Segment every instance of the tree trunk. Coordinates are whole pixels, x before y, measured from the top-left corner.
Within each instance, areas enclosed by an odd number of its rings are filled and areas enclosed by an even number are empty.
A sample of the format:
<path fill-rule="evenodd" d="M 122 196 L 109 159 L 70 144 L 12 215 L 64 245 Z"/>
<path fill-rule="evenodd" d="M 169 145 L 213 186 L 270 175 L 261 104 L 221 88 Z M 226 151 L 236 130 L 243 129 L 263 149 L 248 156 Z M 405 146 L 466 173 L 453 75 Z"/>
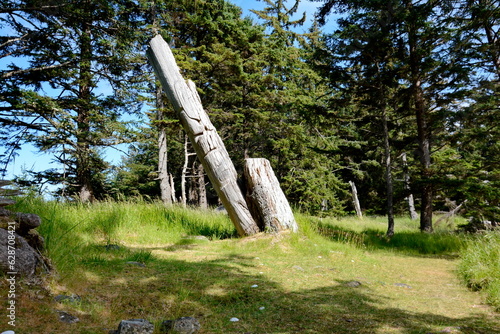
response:
<path fill-rule="evenodd" d="M 392 170 L 391 155 L 388 124 L 387 115 L 385 108 L 384 108 L 382 117 L 384 137 L 385 163 L 386 189 L 387 209 L 388 223 L 387 236 L 394 236 L 394 220 L 393 197 L 393 185 Z"/>
<path fill-rule="evenodd" d="M 268 160 L 261 158 L 245 159 L 244 173 L 247 192 L 246 198 L 250 210 L 257 223 L 262 230 L 272 232 L 278 232 L 289 229 L 296 232 L 298 229 L 293 213 Z"/>
<path fill-rule="evenodd" d="M 363 217 L 359 201 L 357 194 L 357 189 L 354 182 L 353 181 L 349 181 L 350 187 L 351 185 L 353 203 L 356 213 L 359 218 L 361 218 Z"/>
<path fill-rule="evenodd" d="M 402 153 L 401 156 L 403 164 L 404 184 L 404 188 L 405 190 L 408 194 L 406 198 L 405 198 L 407 202 L 408 206 L 408 209 L 411 220 L 416 220 L 418 217 L 418 215 L 415 208 L 413 195 L 411 192 L 410 182 L 410 178 L 408 169 L 407 158 L 406 153 Z"/>
<path fill-rule="evenodd" d="M 203 209 L 207 209 L 208 207 L 207 195 L 206 191 L 205 174 L 204 169 L 202 164 L 198 163 L 198 165 L 196 169 L 197 171 L 197 175 L 196 179 L 197 181 L 198 199 L 198 203 L 199 207 Z"/>
<path fill-rule="evenodd" d="M 186 180 L 188 176 L 189 160 L 190 156 L 194 155 L 194 153 L 189 153 L 189 142 L 187 136 L 185 137 L 184 150 L 184 156 L 185 158 L 181 174 L 181 202 L 184 207 L 186 207 L 187 203 L 187 199 Z"/>
<path fill-rule="evenodd" d="M 92 75 L 91 68 L 92 49 L 91 40 L 90 26 L 84 22 L 82 28 L 82 32 L 79 40 L 80 54 L 78 98 L 80 102 L 77 108 L 77 122 L 76 145 L 76 175 L 78 187 L 78 195 L 81 202 L 90 202 L 94 200 L 92 184 L 91 149 L 89 141 L 90 131 L 90 114 L 89 105 L 91 98 Z"/>
<path fill-rule="evenodd" d="M 170 182 L 171 192 L 172 202 L 174 203 L 178 202 L 177 201 L 175 193 L 175 188 L 173 175 L 170 172 L 169 174 L 169 178 Z"/>
<path fill-rule="evenodd" d="M 172 191 L 168 169 L 168 154 L 167 139 L 166 134 L 165 127 L 162 122 L 164 117 L 163 112 L 164 105 L 163 102 L 161 87 L 157 85 L 156 90 L 156 100 L 158 127 L 159 132 L 158 145 L 159 152 L 158 163 L 158 178 L 160 182 L 160 189 L 161 199 L 164 204 L 172 204 Z"/>
<path fill-rule="evenodd" d="M 414 21 L 409 21 L 408 26 L 409 59 L 411 90 L 415 111 L 417 127 L 419 151 L 421 166 L 421 201 L 420 230 L 423 232 L 432 232 L 433 194 L 433 187 L 431 181 L 431 137 L 429 115 L 429 111 L 425 99 L 421 80 L 422 72 L 421 66 L 423 59 L 419 53 L 418 36 L 418 30 Z M 412 1 L 407 1 L 407 9 L 414 12 Z"/>
<path fill-rule="evenodd" d="M 189 137 L 191 142 L 211 181 L 239 234 L 243 236 L 256 234 L 259 230 L 251 215 L 241 191 L 237 183 L 237 173 L 226 149 L 222 141 L 203 108 L 194 83 L 183 79 L 174 57 L 167 43 L 158 35 L 150 41 L 147 55 L 167 95 L 179 117 L 181 122 Z"/>
<path fill-rule="evenodd" d="M 432 220 L 433 208 L 433 186 L 430 179 L 432 175 L 431 170 L 431 154 L 430 133 L 428 128 L 427 111 L 423 99 L 423 92 L 419 82 L 417 82 L 415 95 L 416 99 L 416 112 L 419 147 L 419 151 L 421 166 L 421 203 L 420 226 L 420 230 L 423 232 L 432 232 L 433 230 Z"/>

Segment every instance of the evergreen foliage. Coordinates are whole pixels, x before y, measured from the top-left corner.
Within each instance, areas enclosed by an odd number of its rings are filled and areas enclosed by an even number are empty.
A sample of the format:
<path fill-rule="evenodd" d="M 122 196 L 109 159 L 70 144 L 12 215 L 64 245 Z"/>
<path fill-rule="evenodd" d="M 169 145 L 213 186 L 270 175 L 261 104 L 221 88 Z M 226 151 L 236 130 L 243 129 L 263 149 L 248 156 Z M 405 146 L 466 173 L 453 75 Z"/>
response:
<path fill-rule="evenodd" d="M 90 0 L 77 4 L 66 0 L 49 5 L 39 1 L 2 1 L 0 16 L 1 31 L 0 58 L 7 65 L 0 71 L 0 138 L 3 148 L 2 163 L 9 163 L 23 144 L 30 143 L 53 156 L 65 168 L 37 174 L 34 181 L 63 184 L 59 195 L 79 197 L 82 201 L 108 197 L 125 198 L 138 195 L 159 198 L 158 137 L 165 135 L 168 147 L 168 173 L 172 174 L 175 197 L 182 197 L 181 178 L 186 177 L 190 194 L 204 182 L 193 156 L 184 154 L 184 138 L 167 100 L 158 93 L 156 81 L 143 53 L 147 40 L 159 33 L 170 43 L 183 74 L 196 83 L 202 102 L 223 139 L 239 172 L 246 157 L 263 157 L 269 159 L 290 202 L 302 210 L 321 215 L 351 213 L 348 181 L 355 181 L 363 210 L 368 213 L 389 214 L 388 235 L 394 232 L 391 216 L 405 211 L 403 198 L 418 193 L 417 204 L 421 211 L 421 231 L 432 231 L 432 212 L 464 203 L 464 212 L 478 221 L 498 222 L 500 209 L 499 91 L 500 59 L 499 42 L 500 12 L 494 0 L 419 2 L 408 0 L 375 1 L 325 0 L 306 34 L 297 32 L 307 23 L 305 13 L 298 13 L 299 1 L 265 0 L 263 10 L 253 10 L 260 23 L 242 17 L 241 9 L 225 0 L 170 1 L 110 1 Z M 128 154 L 119 166 L 109 166 L 104 157 L 104 148 L 130 142 Z M 333 13 L 338 14 L 336 31 L 322 32 L 321 27 Z M 127 116 L 140 111 L 146 123 L 132 125 L 130 121 L 141 118 Z M 217 205 L 215 193 L 207 187 L 209 203 Z M 402 154 L 409 157 L 405 166 L 399 161 Z M 149 108 L 141 108 L 147 101 Z"/>

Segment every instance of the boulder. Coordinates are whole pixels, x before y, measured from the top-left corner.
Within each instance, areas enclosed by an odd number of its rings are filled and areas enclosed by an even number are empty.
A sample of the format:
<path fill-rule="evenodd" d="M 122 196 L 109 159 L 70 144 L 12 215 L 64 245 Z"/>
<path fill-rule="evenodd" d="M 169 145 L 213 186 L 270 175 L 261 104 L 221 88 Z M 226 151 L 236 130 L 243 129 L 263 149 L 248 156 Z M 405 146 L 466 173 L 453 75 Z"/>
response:
<path fill-rule="evenodd" d="M 31 247 L 25 239 L 16 233 L 2 229 L 0 229 L 0 269 L 2 273 L 15 272 L 21 276 L 30 278 L 34 276 L 40 269 L 44 269 L 44 261 L 37 251 Z"/>
<path fill-rule="evenodd" d="M 130 320 L 122 320 L 119 325 L 118 330 L 113 333 L 117 334 L 152 334 L 154 330 L 154 325 L 148 321 L 143 319 L 132 319 Z"/>
<path fill-rule="evenodd" d="M 30 230 L 38 227 L 41 223 L 41 219 L 38 215 L 29 213 L 17 213 L 15 214 L 16 218 L 16 220 L 19 224 L 19 227 L 18 234 L 23 235 L 27 234 Z"/>
<path fill-rule="evenodd" d="M 65 323 L 72 324 L 79 322 L 79 318 L 76 317 L 67 312 L 63 311 L 55 311 L 58 313 L 58 317 L 60 321 Z"/>
<path fill-rule="evenodd" d="M 167 320 L 162 322 L 161 329 L 161 333 L 170 334 L 192 334 L 197 332 L 201 327 L 199 322 L 196 318 L 190 317 L 184 317 L 174 320 Z"/>
<path fill-rule="evenodd" d="M 40 226 L 41 220 L 39 216 L 35 214 L 25 213 L 14 213 L 9 210 L 0 207 L 0 227 L 6 229 L 9 222 L 15 222 L 15 227 L 16 233 L 23 236 L 27 234 L 31 230 L 36 228 Z"/>

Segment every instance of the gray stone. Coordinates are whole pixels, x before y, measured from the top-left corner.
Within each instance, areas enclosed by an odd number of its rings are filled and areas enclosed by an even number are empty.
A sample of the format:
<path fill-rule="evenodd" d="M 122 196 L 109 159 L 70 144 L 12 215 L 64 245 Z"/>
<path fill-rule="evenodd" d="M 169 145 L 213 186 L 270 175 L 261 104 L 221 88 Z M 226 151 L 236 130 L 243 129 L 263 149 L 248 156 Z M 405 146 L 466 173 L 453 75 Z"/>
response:
<path fill-rule="evenodd" d="M 22 235 L 26 234 L 29 230 L 36 228 L 41 225 L 41 219 L 38 215 L 29 213 L 17 213 L 15 214 L 16 218 L 16 221 L 20 223 L 18 234 Z"/>
<path fill-rule="evenodd" d="M 167 320 L 162 322 L 161 329 L 161 334 L 192 334 L 197 332 L 201 327 L 199 322 L 196 318 L 190 317 L 184 317 L 174 320 Z"/>
<path fill-rule="evenodd" d="M 78 322 L 79 322 L 79 318 L 76 317 L 64 311 L 57 311 L 59 318 L 60 321 L 65 323 L 72 324 Z"/>
<path fill-rule="evenodd" d="M 0 207 L 5 206 L 7 206 L 12 205 L 16 203 L 15 201 L 7 198 L 0 197 Z"/>
<path fill-rule="evenodd" d="M 26 213 L 15 213 L 3 208 L 0 208 L 0 227 L 6 229 L 7 229 L 9 224 L 13 222 L 15 223 L 15 231 L 20 235 L 25 236 L 31 230 L 39 227 L 41 223 L 41 219 L 38 215 Z"/>
<path fill-rule="evenodd" d="M 39 269 L 44 269 L 46 268 L 43 260 L 39 253 L 29 245 L 25 239 L 16 233 L 4 229 L 0 229 L 0 269 L 2 273 L 16 272 L 18 275 L 30 278 L 34 276 Z M 9 255 L 8 250 L 15 251 L 15 255 Z M 8 256 L 15 256 L 15 260 L 11 257 Z"/>
<path fill-rule="evenodd" d="M 412 287 L 406 284 L 402 283 L 396 283 L 393 285 L 400 287 L 407 288 L 411 289 Z"/>
<path fill-rule="evenodd" d="M 119 325 L 118 330 L 114 333 L 119 334 L 152 334 L 154 330 L 154 325 L 148 321 L 143 319 L 131 319 L 129 320 L 122 320 Z"/>
<path fill-rule="evenodd" d="M 362 285 L 362 283 L 358 281 L 348 281 L 350 282 L 346 282 L 345 285 L 349 287 L 358 287 Z"/>
<path fill-rule="evenodd" d="M 23 235 L 23 238 L 27 241 L 30 246 L 39 251 L 43 251 L 45 247 L 45 240 L 36 230 L 32 229 L 25 235 Z"/>

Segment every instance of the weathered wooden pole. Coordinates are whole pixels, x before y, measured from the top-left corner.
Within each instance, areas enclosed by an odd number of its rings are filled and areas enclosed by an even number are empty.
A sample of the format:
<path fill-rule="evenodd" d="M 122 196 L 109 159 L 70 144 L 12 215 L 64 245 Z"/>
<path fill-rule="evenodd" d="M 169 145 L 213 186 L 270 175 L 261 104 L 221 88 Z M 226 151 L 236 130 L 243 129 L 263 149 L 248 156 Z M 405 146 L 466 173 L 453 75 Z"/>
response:
<path fill-rule="evenodd" d="M 353 205 L 354 205 L 356 213 L 359 218 L 363 218 L 363 216 L 360 205 L 357 193 L 357 189 L 354 182 L 353 181 L 349 181 L 350 187 L 351 185 L 352 195 Z"/>
<path fill-rule="evenodd" d="M 259 229 L 249 211 L 242 193 L 237 183 L 237 173 L 226 149 L 221 139 L 204 110 L 194 82 L 184 80 L 176 63 L 173 55 L 168 45 L 161 36 L 157 35 L 150 41 L 147 56 L 155 71 L 185 130 L 212 184 L 221 200 L 238 232 L 242 236 L 256 234 Z"/>
<path fill-rule="evenodd" d="M 263 158 L 253 158 L 245 160 L 244 174 L 247 190 L 246 196 L 250 211 L 262 230 L 272 232 L 279 232 L 285 230 L 297 231 L 298 227 L 288 201 L 283 192 L 268 160 Z"/>

